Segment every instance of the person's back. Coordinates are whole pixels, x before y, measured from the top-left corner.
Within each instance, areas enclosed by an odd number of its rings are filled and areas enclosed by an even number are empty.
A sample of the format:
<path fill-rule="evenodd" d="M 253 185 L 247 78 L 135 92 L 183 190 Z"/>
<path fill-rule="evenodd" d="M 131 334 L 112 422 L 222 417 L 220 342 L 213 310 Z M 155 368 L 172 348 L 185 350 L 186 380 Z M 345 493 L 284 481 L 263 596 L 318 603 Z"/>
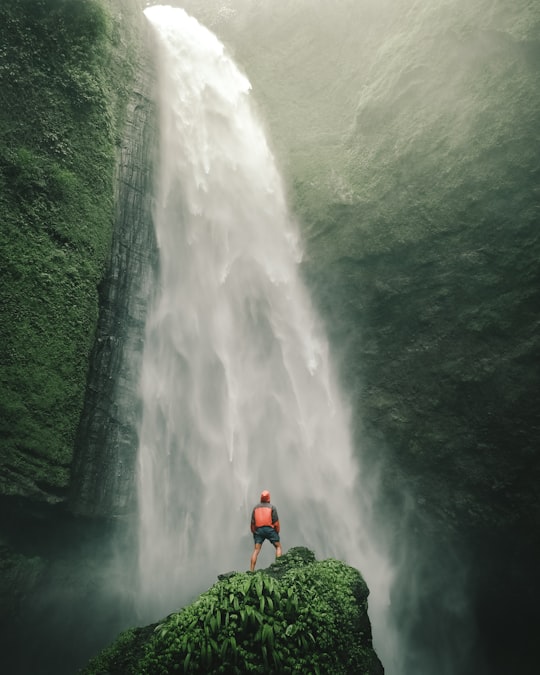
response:
<path fill-rule="evenodd" d="M 269 539 L 276 549 L 276 557 L 280 557 L 282 552 L 279 533 L 280 529 L 279 519 L 276 507 L 270 503 L 270 493 L 265 489 L 261 494 L 260 502 L 252 509 L 251 522 L 250 526 L 254 539 L 254 549 L 251 557 L 250 566 L 251 571 L 254 571 L 257 559 L 263 543 L 265 539 Z"/>

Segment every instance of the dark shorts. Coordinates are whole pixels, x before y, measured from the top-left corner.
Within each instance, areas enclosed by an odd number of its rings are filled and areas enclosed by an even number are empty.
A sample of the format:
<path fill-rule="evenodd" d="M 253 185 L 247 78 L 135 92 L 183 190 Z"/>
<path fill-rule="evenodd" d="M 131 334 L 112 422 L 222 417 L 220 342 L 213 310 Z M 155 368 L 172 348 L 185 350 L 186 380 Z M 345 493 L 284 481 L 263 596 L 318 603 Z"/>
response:
<path fill-rule="evenodd" d="M 273 543 L 278 543 L 280 540 L 279 535 L 273 527 L 269 526 L 264 526 L 256 529 L 253 535 L 255 544 L 262 544 L 266 538 Z"/>

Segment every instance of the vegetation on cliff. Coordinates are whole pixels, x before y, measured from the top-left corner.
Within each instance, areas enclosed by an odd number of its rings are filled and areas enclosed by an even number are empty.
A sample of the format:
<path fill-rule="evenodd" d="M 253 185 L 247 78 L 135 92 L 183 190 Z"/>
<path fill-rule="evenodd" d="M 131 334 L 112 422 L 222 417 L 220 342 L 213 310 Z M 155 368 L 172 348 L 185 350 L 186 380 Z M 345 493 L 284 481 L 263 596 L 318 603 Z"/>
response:
<path fill-rule="evenodd" d="M 298 547 L 292 549 L 267 569 L 256 573 L 232 573 L 222 576 L 216 584 L 189 606 L 169 616 L 157 625 L 123 632 L 116 642 L 94 659 L 84 671 L 85 675 L 153 675 L 177 672 L 209 674 L 214 673 L 320 673 L 377 675 L 384 671 L 372 647 L 370 623 L 367 614 L 368 589 L 359 572 L 333 558 L 318 563 L 310 550 Z"/>
<path fill-rule="evenodd" d="M 3 95 L 0 110 L 0 209 L 2 213 L 0 284 L 0 341 L 2 345 L 0 379 L 0 435 L 2 439 L 2 466 L 0 492 L 54 501 L 65 496 L 75 435 L 83 400 L 88 364 L 98 313 L 98 288 L 109 253 L 113 215 L 115 144 L 123 120 L 122 96 L 129 84 L 130 68 L 129 50 L 124 45 L 121 59 L 112 59 L 119 37 L 114 19 L 100 0 L 14 0 L 0 5 L 0 87 Z"/>

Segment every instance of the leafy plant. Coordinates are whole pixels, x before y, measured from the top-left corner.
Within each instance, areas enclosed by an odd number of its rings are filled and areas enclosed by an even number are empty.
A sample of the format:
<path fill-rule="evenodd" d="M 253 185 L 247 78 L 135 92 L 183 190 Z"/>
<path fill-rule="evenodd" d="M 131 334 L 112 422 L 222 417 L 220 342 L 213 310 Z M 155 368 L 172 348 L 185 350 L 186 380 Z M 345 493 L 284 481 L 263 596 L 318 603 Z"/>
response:
<path fill-rule="evenodd" d="M 367 588 L 358 571 L 335 560 L 316 562 L 311 552 L 296 547 L 277 561 L 269 569 L 254 573 L 237 573 L 222 579 L 189 606 L 169 616 L 157 625 L 144 648 L 144 655 L 129 672 L 150 675 L 178 672 L 198 674 L 223 673 L 379 673 L 383 671 L 372 649 L 370 626 L 367 616 Z M 102 672 L 96 667 L 97 661 L 90 664 L 87 675 L 103 672 L 117 673 L 110 661 Z M 117 643 L 117 649 L 122 651 L 122 643 Z"/>

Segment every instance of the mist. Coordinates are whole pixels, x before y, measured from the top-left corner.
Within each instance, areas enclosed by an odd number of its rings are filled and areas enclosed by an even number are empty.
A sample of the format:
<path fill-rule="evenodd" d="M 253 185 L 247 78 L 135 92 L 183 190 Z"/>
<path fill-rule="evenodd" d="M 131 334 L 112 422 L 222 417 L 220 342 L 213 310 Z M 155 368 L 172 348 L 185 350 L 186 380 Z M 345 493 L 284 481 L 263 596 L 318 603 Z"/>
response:
<path fill-rule="evenodd" d="M 152 621 L 194 599 L 223 572 L 247 568 L 252 544 L 248 529 L 249 512 L 261 489 L 269 488 L 282 518 L 284 549 L 305 543 L 319 557 L 336 556 L 357 567 L 368 581 L 375 646 L 389 675 L 462 675 L 525 672 L 513 654 L 535 641 L 535 564 L 527 516 L 537 507 L 526 485 L 535 476 L 531 389 L 536 386 L 533 351 L 537 318 L 536 269 L 538 162 L 539 22 L 536 4 L 526 0 L 418 0 L 180 0 L 169 3 L 185 9 L 223 43 L 227 71 L 217 80 L 232 80 L 233 118 L 215 82 L 208 90 L 216 95 L 205 112 L 187 105 L 188 127 L 197 128 L 201 114 L 211 131 L 199 156 L 185 130 L 169 136 L 181 102 L 161 118 L 163 149 L 153 207 L 162 250 L 161 283 L 147 329 L 145 364 L 140 385 L 143 408 L 139 462 L 139 513 L 100 525 L 49 506 L 32 519 L 14 503 L 9 535 L 28 559 L 29 578 L 21 581 L 20 623 L 4 629 L 21 673 L 39 663 L 45 673 L 70 672 L 126 627 Z M 230 127 L 249 129 L 250 146 L 238 145 Z M 208 183 L 208 169 L 218 153 L 227 161 L 217 163 L 218 185 Z M 273 561 L 273 550 L 265 544 L 257 566 Z M 253 228 L 250 213 L 264 211 L 262 229 Z M 131 466 L 112 470 L 130 484 Z M 169 457 L 154 473 L 158 449 Z M 354 513 L 355 523 L 340 523 L 342 512 Z M 99 484 L 105 505 L 115 503 Z M 264 455 L 277 459 L 267 471 Z M 169 80 L 166 91 L 182 90 Z M 224 230 L 207 226 L 215 218 Z M 510 562 L 514 577 L 503 577 Z"/>
<path fill-rule="evenodd" d="M 505 58 L 507 48 L 534 39 L 535 15 L 531 3 L 443 1 L 393 2 L 238 1 L 204 2 L 176 2 L 218 35 L 252 85 L 252 98 L 285 181 L 285 196 L 299 222 L 305 252 L 302 267 L 316 302 L 332 304 L 328 289 L 316 276 L 317 263 L 341 265 L 341 242 L 347 239 L 350 256 L 385 255 L 395 246 L 414 246 L 436 233 L 447 234 L 484 199 L 502 177 L 503 156 L 513 130 L 498 120 L 503 101 L 509 118 L 524 123 L 527 112 L 507 88 L 520 81 L 522 64 L 515 57 Z M 371 492 L 369 509 L 375 535 L 398 571 L 392 590 L 390 614 L 401 641 L 401 660 L 395 664 L 384 663 L 389 673 L 481 673 L 484 658 L 477 652 L 470 556 L 458 532 L 439 533 L 437 525 L 445 510 L 426 499 L 411 482 L 389 483 L 395 472 L 388 464 L 386 441 L 363 435 L 364 419 L 357 413 L 353 419 L 355 450 Z M 332 358 L 340 365 L 346 394 L 358 386 L 345 375 L 351 349 L 361 339 L 340 331 L 338 322 L 330 328 Z M 322 224 L 329 211 L 328 203 L 354 207 L 361 216 L 340 224 L 340 230 Z M 360 314 L 359 332 L 370 333 Z M 461 203 L 452 219 L 449 204 Z M 421 351 L 427 347 L 413 344 L 409 349 Z M 439 481 L 444 483 L 444 468 L 440 468 Z"/>

